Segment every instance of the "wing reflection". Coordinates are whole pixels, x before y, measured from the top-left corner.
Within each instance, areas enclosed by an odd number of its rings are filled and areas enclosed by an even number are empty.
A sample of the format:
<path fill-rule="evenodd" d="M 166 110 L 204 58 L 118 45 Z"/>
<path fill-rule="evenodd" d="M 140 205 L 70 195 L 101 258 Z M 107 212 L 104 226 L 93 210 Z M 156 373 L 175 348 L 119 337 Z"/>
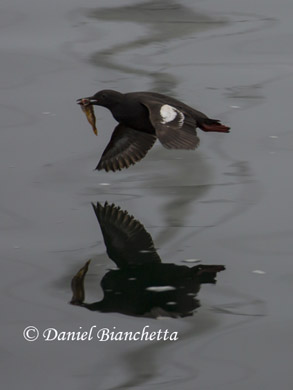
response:
<path fill-rule="evenodd" d="M 194 311 L 200 304 L 196 297 L 201 284 L 208 283 L 212 284 L 216 283 L 216 274 L 226 268 L 222 265 L 199 265 L 191 267 L 167 263 L 163 264 L 154 246 L 152 238 L 141 223 L 115 205 L 96 203 L 93 207 L 101 228 L 108 255 L 116 264 L 119 269 L 107 271 L 101 282 L 101 286 L 104 292 L 104 298 L 100 301 L 92 303 L 85 303 L 84 281 L 90 261 L 85 264 L 72 279 L 71 285 L 73 293 L 71 304 L 84 307 L 93 311 L 122 313 L 128 315 L 156 318 L 160 316 L 177 317 L 183 317 L 192 315 Z"/>

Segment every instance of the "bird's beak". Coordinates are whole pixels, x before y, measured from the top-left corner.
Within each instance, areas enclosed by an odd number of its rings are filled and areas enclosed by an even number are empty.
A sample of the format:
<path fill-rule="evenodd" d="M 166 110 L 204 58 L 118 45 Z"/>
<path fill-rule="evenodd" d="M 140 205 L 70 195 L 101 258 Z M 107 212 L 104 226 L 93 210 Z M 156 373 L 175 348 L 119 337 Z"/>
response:
<path fill-rule="evenodd" d="M 97 102 L 97 100 L 93 97 L 86 97 L 78 99 L 77 100 L 77 104 L 90 105 L 96 104 Z"/>

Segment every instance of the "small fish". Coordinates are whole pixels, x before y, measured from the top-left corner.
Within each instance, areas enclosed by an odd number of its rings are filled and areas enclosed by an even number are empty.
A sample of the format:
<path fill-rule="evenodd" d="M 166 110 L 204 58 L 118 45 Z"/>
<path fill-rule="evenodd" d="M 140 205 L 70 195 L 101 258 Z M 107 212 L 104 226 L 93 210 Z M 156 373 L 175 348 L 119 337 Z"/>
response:
<path fill-rule="evenodd" d="M 94 113 L 94 109 L 92 105 L 90 104 L 88 99 L 81 99 L 79 103 L 83 112 L 84 112 L 88 121 L 91 125 L 94 133 L 96 134 L 94 135 L 98 135 L 98 132 L 96 126 L 96 118 Z"/>
<path fill-rule="evenodd" d="M 83 302 L 85 298 L 84 287 L 84 279 L 87 272 L 91 260 L 90 260 L 86 262 L 86 263 L 77 273 L 73 278 L 71 282 L 71 286 L 73 294 L 72 298 L 70 302 L 73 305 L 81 305 Z"/>

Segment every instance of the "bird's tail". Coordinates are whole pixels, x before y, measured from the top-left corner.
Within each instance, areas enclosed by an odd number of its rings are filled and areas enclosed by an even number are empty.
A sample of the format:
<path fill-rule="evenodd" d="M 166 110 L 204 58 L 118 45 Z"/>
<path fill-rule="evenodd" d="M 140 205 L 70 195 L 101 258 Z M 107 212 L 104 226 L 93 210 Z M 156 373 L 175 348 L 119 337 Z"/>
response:
<path fill-rule="evenodd" d="M 205 118 L 198 122 L 198 127 L 202 130 L 206 132 L 221 132 L 226 133 L 230 132 L 230 128 L 226 126 L 221 124 L 219 120 Z"/>

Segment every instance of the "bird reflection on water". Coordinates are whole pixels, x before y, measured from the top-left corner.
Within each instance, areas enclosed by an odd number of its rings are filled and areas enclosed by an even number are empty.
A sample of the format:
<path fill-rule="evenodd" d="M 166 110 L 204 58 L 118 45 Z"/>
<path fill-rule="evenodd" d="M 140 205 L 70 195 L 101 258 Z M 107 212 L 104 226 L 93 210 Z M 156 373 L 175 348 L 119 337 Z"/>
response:
<path fill-rule="evenodd" d="M 71 285 L 73 293 L 71 304 L 84 307 L 93 311 L 122 313 L 126 315 L 156 318 L 162 316 L 175 318 L 189 316 L 200 306 L 200 302 L 196 298 L 202 283 L 216 284 L 216 274 L 226 268 L 222 265 L 198 265 L 191 267 L 167 263 L 163 264 L 156 250 L 151 236 L 140 222 L 136 220 L 125 211 L 114 205 L 96 203 L 92 205 L 101 228 L 108 255 L 115 263 L 119 269 L 107 271 L 101 282 L 101 286 L 104 292 L 104 297 L 101 301 L 90 303 L 85 303 L 84 281 L 90 261 L 85 264 L 72 279 Z"/>

